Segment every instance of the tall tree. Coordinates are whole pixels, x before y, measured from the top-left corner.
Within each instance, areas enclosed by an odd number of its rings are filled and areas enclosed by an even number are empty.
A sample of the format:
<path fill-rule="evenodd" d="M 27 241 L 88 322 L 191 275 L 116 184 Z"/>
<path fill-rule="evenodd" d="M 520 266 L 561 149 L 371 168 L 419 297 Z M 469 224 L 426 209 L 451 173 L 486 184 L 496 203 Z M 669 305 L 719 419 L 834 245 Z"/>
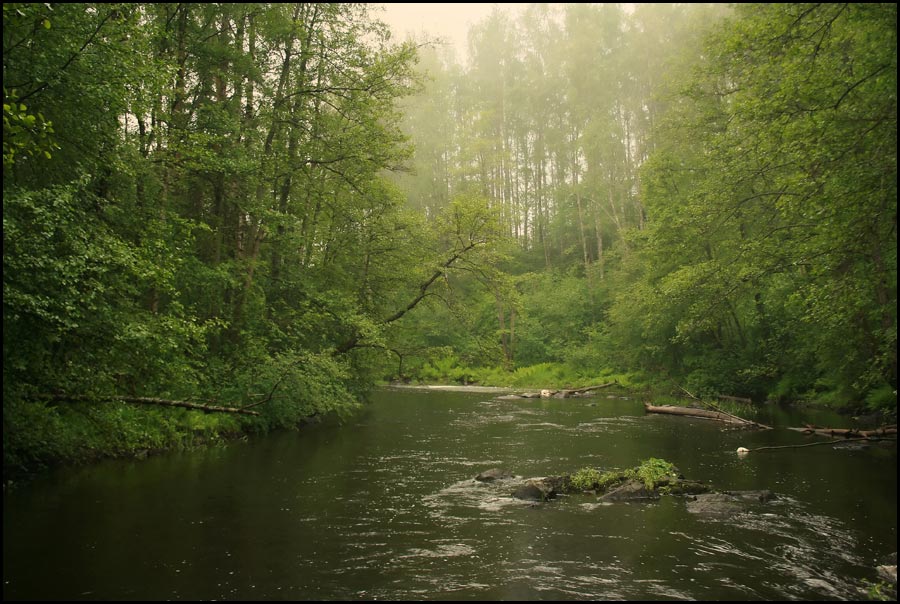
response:
<path fill-rule="evenodd" d="M 754 393 L 796 396 L 824 387 L 844 402 L 858 401 L 881 388 L 896 387 L 896 273 L 884 263 L 896 257 L 895 129 L 896 105 L 894 95 L 896 54 L 895 7 L 884 5 L 765 5 L 739 8 L 737 15 L 709 47 L 708 59 L 671 115 L 671 128 L 650 160 L 645 181 L 655 223 L 646 256 L 654 261 L 639 289 L 653 304 L 636 312 L 668 315 L 674 320 L 653 338 L 678 346 L 676 371 L 691 373 L 699 386 L 741 388 Z M 625 310 L 622 320 L 635 318 Z"/>

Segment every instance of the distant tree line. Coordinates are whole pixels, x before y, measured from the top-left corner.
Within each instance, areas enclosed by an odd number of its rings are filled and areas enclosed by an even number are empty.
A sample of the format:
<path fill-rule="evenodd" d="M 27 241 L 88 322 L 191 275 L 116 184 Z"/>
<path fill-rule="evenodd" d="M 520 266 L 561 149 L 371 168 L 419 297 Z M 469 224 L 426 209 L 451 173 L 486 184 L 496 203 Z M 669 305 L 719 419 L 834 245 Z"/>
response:
<path fill-rule="evenodd" d="M 531 5 L 515 20 L 498 10 L 471 30 L 469 60 L 463 67 L 443 52 L 425 53 L 421 64 L 431 77 L 424 92 L 409 102 L 403 123 L 416 148 L 413 173 L 399 179 L 412 205 L 432 216 L 462 190 L 486 196 L 499 214 L 503 230 L 517 243 L 489 288 L 473 288 L 481 274 L 454 286 L 482 311 L 451 314 L 438 308 L 407 334 L 407 348 L 431 354 L 426 373 L 450 366 L 563 364 L 587 379 L 602 371 L 635 372 L 649 382 L 681 384 L 693 391 L 790 400 L 802 398 L 844 405 L 896 408 L 896 5 L 887 4 L 638 5 L 576 4 L 561 6 Z"/>

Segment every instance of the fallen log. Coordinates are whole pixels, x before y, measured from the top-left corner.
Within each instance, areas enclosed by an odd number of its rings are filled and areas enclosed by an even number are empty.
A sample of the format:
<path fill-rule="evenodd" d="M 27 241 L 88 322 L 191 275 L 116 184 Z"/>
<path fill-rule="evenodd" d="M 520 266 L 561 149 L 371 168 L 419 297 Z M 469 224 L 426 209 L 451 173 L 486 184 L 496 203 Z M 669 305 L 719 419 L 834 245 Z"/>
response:
<path fill-rule="evenodd" d="M 592 391 L 601 389 L 616 385 L 618 385 L 618 381 L 613 381 L 604 384 L 574 389 L 564 389 L 558 390 L 544 389 L 539 392 L 527 392 L 501 396 L 502 399 L 518 399 L 541 398 L 568 398 L 581 395 Z"/>
<path fill-rule="evenodd" d="M 618 385 L 618 381 L 614 381 L 599 385 L 575 389 L 564 389 L 560 391 L 565 397 L 584 393 L 602 389 L 606 388 L 611 386 Z"/>
<path fill-rule="evenodd" d="M 834 439 L 836 440 L 822 441 L 791 445 L 765 446 L 757 447 L 752 449 L 738 448 L 738 456 L 741 457 L 751 452 L 766 450 L 771 450 L 788 449 L 809 447 L 814 446 L 842 444 L 847 442 L 862 441 L 868 442 L 890 440 L 896 442 L 896 439 L 860 437 L 860 438 Z"/>
<path fill-rule="evenodd" d="M 36 397 L 44 400 L 82 402 L 105 402 L 120 401 L 132 404 L 155 405 L 159 406 L 178 407 L 199 410 L 205 412 L 216 412 L 233 413 L 260 416 L 259 412 L 240 408 L 206 405 L 184 401 L 163 399 L 147 397 L 117 396 L 95 396 L 51 394 L 53 395 L 43 395 Z"/>
<path fill-rule="evenodd" d="M 771 427 L 720 411 L 713 411 L 709 410 L 674 406 L 668 405 L 656 406 L 649 403 L 645 403 L 645 412 L 650 413 L 667 414 L 708 419 L 739 425 L 764 429 L 771 429 Z"/>
<path fill-rule="evenodd" d="M 808 425 L 804 427 L 790 427 L 789 430 L 800 432 L 806 434 L 814 434 L 832 437 L 841 437 L 846 439 L 853 438 L 867 438 L 880 437 L 897 434 L 897 425 L 886 426 L 876 429 L 870 430 L 827 428 L 822 428 Z"/>

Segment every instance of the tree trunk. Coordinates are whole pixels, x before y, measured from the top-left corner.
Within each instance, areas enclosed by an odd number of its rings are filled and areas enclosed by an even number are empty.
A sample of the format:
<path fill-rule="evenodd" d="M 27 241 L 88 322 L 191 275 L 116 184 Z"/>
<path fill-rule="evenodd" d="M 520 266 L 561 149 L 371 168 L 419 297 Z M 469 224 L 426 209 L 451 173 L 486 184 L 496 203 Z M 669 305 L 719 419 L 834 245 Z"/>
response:
<path fill-rule="evenodd" d="M 691 408 L 671 406 L 667 405 L 661 406 L 655 406 L 645 402 L 645 412 L 650 413 L 669 414 L 715 420 L 733 424 L 764 429 L 770 429 L 771 427 L 722 412 Z"/>
<path fill-rule="evenodd" d="M 815 434 L 832 437 L 855 438 L 862 438 L 879 437 L 898 434 L 896 425 L 891 425 L 872 430 L 843 429 L 827 428 L 821 428 L 813 426 L 806 426 L 802 428 L 787 428 L 790 430 L 800 432 L 807 434 Z"/>

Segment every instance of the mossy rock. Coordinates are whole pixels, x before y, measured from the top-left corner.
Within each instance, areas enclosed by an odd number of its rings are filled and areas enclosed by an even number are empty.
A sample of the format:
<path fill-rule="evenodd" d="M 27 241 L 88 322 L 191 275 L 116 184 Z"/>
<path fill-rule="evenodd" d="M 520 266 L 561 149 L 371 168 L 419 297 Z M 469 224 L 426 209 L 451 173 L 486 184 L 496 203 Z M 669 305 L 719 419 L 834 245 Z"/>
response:
<path fill-rule="evenodd" d="M 658 489 L 654 488 L 648 488 L 643 481 L 632 479 L 617 487 L 611 490 L 601 497 L 601 501 L 608 502 L 636 501 L 655 500 L 660 498 L 660 493 Z"/>

